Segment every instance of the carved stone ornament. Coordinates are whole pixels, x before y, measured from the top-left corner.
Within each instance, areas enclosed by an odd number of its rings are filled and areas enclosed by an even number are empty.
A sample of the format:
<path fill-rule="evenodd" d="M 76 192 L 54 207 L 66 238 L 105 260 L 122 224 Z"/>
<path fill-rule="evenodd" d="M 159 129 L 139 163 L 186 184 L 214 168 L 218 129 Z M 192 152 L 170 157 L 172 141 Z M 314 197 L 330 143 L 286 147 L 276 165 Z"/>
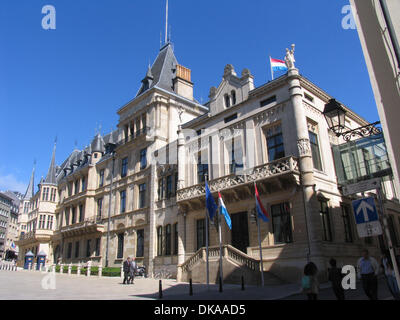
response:
<path fill-rule="evenodd" d="M 299 151 L 299 155 L 300 157 L 304 156 L 308 156 L 311 155 L 311 149 L 309 139 L 299 139 L 297 142 L 298 149 Z"/>

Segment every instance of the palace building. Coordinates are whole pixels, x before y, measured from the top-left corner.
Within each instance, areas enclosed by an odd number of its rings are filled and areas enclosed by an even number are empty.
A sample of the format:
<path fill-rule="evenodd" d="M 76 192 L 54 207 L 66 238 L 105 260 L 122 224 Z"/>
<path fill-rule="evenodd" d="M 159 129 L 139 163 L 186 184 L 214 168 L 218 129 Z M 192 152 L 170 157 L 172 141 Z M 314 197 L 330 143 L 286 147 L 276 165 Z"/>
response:
<path fill-rule="evenodd" d="M 206 233 L 205 180 L 209 179 L 209 186 L 215 198 L 221 193 L 232 220 L 232 231 L 222 220 L 223 268 L 225 282 L 238 283 L 243 275 L 249 283 L 259 283 L 260 258 L 257 228 L 254 217 L 254 186 L 256 182 L 261 199 L 269 214 L 269 223 L 261 222 L 260 231 L 266 283 L 296 281 L 301 277 L 304 265 L 310 260 L 316 263 L 320 271 L 326 270 L 330 257 L 336 258 L 339 265 L 355 264 L 365 246 L 377 258 L 385 244 L 382 237 L 360 239 L 357 235 L 351 204 L 352 197 L 344 197 L 338 176 L 333 148 L 345 142 L 330 131 L 323 115 L 324 108 L 333 97 L 303 76 L 291 65 L 287 74 L 256 88 L 250 71 L 246 68 L 238 75 L 232 65 L 226 65 L 220 84 L 210 89 L 209 101 L 203 105 L 194 99 L 191 70 L 178 63 L 171 43 L 167 42 L 161 49 L 153 64 L 147 71 L 135 98 L 117 111 L 119 118 L 116 130 L 103 136 L 99 132 L 85 149 L 73 151 L 59 167 L 55 162 L 55 147 L 46 179 L 40 182 L 38 191 L 34 194 L 33 173 L 26 195 L 21 202 L 20 229 L 24 230 L 18 242 L 20 264 L 28 251 L 46 253 L 48 263 L 76 264 L 91 261 L 93 265 L 118 266 L 129 256 L 135 256 L 138 263 L 146 266 L 149 276 L 161 274 L 184 281 L 206 282 Z M 400 208 L 397 194 L 390 171 L 385 179 L 385 206 L 390 216 L 390 229 L 395 245 L 399 246 Z M 209 224 L 210 281 L 216 283 L 218 274 L 219 242 L 215 220 Z M 361 151 L 362 172 L 388 163 L 387 156 L 367 147 Z M 350 129 L 368 124 L 359 116 L 343 105 L 347 112 L 346 127 Z M 348 178 L 353 171 L 345 155 L 341 157 Z"/>

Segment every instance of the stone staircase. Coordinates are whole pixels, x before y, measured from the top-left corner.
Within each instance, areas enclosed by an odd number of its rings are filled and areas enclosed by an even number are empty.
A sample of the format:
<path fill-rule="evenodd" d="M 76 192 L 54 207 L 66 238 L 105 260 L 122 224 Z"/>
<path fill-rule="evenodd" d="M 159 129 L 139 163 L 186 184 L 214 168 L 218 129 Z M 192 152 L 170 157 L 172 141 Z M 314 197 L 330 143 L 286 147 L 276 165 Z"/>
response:
<path fill-rule="evenodd" d="M 242 276 L 246 285 L 261 285 L 260 262 L 230 245 L 225 245 L 222 247 L 223 259 L 222 263 L 223 267 L 223 273 L 224 283 L 233 284 L 241 284 Z M 182 264 L 178 266 L 178 281 L 185 282 L 189 282 L 189 278 L 195 283 L 206 283 L 206 248 L 202 248 L 193 255 Z M 209 247 L 209 275 L 210 283 L 218 284 L 219 276 L 219 257 L 220 251 L 219 247 Z M 265 285 L 279 285 L 285 283 L 285 282 L 274 275 L 270 272 L 264 272 L 264 281 Z"/>

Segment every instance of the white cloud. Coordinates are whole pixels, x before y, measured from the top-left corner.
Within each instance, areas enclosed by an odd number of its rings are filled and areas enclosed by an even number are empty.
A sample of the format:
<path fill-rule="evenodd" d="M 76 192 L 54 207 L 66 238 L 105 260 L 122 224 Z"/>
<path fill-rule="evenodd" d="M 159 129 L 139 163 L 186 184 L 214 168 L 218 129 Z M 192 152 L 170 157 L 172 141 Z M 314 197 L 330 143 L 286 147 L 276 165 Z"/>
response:
<path fill-rule="evenodd" d="M 0 175 L 0 190 L 6 191 L 9 190 L 14 191 L 18 191 L 24 194 L 26 190 L 27 186 L 25 183 L 18 181 L 16 177 L 12 174 L 9 174 L 5 175 Z"/>

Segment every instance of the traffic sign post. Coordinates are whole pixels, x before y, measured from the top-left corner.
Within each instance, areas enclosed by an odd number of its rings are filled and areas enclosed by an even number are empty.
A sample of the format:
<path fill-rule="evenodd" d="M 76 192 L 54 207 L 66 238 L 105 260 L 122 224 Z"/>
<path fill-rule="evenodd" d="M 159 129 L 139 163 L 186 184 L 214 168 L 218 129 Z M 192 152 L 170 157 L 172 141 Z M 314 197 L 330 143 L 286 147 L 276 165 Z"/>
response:
<path fill-rule="evenodd" d="M 377 210 L 375 204 L 374 198 L 363 198 L 365 199 L 356 200 L 352 202 L 354 212 L 356 221 L 358 234 L 360 238 L 368 237 L 373 236 L 377 236 L 382 234 L 382 228 L 379 219 Z"/>

